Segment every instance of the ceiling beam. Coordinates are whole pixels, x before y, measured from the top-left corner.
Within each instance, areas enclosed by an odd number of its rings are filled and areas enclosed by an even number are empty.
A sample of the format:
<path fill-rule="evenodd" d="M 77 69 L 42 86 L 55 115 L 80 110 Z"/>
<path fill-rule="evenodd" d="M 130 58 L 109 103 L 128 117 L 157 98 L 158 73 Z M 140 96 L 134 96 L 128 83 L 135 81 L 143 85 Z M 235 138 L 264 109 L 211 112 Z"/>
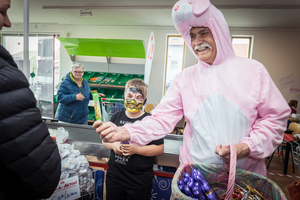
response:
<path fill-rule="evenodd" d="M 127 6 L 95 6 L 89 5 L 91 6 L 42 6 L 42 9 L 172 9 L 174 5 L 147 5 Z M 300 5 L 214 5 L 219 9 L 300 9 Z"/>

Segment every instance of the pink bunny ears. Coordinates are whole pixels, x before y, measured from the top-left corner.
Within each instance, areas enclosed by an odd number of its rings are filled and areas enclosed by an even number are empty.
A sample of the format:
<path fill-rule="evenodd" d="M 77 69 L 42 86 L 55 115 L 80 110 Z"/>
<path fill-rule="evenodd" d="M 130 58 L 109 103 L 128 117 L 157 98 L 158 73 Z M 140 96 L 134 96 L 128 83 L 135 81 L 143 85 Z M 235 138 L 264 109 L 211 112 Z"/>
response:
<path fill-rule="evenodd" d="M 181 34 L 185 34 L 190 28 L 192 26 L 203 26 L 206 20 L 207 21 L 209 17 L 209 12 L 207 12 L 208 9 L 211 4 L 209 0 L 179 0 L 174 6 L 172 10 L 172 18 L 176 28 Z"/>

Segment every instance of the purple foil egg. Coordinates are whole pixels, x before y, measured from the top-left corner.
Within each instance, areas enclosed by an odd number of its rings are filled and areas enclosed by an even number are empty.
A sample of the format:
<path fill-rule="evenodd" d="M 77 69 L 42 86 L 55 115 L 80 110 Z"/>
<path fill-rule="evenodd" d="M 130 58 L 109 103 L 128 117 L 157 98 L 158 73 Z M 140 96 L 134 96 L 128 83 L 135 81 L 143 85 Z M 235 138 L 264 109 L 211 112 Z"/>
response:
<path fill-rule="evenodd" d="M 192 197 L 193 195 L 189 187 L 187 186 L 189 185 L 185 185 L 184 188 L 184 194 L 188 196 Z"/>
<path fill-rule="evenodd" d="M 194 196 L 198 198 L 200 200 L 206 200 L 206 196 L 205 195 L 202 191 L 203 190 L 198 189 L 200 188 L 196 186 L 194 186 L 192 190 Z"/>
<path fill-rule="evenodd" d="M 183 178 L 183 181 L 185 185 L 189 182 L 189 178 Z"/>
<path fill-rule="evenodd" d="M 187 172 L 186 171 L 183 175 L 183 177 L 184 177 L 188 178 L 192 176 Z"/>
<path fill-rule="evenodd" d="M 179 190 L 184 193 L 184 185 L 178 185 Z"/>
<path fill-rule="evenodd" d="M 180 179 L 178 183 L 178 184 L 183 185 L 184 183 L 182 179 Z"/>
<path fill-rule="evenodd" d="M 194 180 L 191 176 L 187 184 L 191 189 L 194 185 Z"/>

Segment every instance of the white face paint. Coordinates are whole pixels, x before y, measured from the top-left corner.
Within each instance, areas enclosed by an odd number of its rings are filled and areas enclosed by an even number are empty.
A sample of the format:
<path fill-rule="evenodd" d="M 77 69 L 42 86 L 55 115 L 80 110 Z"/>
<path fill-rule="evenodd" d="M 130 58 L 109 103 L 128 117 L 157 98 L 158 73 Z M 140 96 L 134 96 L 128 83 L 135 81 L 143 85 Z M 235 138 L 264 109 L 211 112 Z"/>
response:
<path fill-rule="evenodd" d="M 134 99 L 137 101 L 135 102 L 142 103 L 144 102 L 144 99 L 143 95 L 141 91 L 134 87 L 129 87 L 127 91 L 125 97 L 126 101 L 127 99 L 130 100 Z"/>

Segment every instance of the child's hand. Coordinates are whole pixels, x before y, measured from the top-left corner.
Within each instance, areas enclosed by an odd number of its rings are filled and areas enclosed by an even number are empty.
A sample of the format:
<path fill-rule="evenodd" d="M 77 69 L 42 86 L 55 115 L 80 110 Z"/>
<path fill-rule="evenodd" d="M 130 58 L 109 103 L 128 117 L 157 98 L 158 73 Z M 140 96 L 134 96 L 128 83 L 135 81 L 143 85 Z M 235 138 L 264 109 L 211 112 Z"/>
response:
<path fill-rule="evenodd" d="M 123 153 L 121 149 L 121 145 L 120 142 L 116 142 L 114 143 L 113 143 L 112 147 L 114 152 L 118 155 L 122 155 L 122 153 Z"/>
<path fill-rule="evenodd" d="M 121 148 L 123 152 L 124 157 L 125 156 L 129 156 L 135 154 L 137 154 L 137 148 L 139 148 L 132 144 L 121 144 Z"/>

